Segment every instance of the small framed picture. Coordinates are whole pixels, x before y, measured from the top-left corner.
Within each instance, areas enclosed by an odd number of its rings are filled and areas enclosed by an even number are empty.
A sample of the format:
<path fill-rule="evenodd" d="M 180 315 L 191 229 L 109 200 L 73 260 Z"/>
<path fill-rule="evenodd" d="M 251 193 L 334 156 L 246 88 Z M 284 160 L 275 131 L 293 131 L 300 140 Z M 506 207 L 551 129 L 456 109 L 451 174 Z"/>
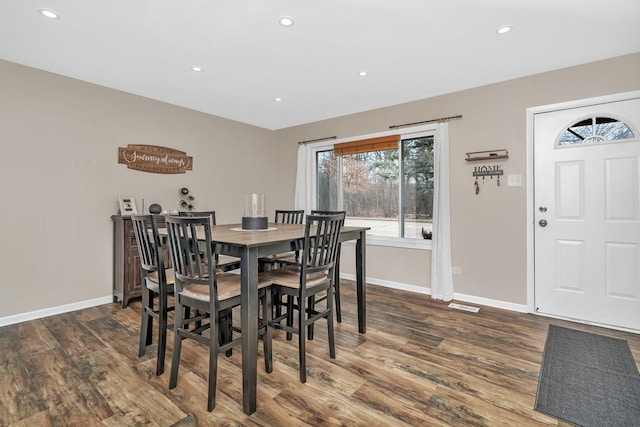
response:
<path fill-rule="evenodd" d="M 135 200 L 132 196 L 119 196 L 119 200 L 121 215 L 133 215 L 137 214 L 137 210 Z"/>

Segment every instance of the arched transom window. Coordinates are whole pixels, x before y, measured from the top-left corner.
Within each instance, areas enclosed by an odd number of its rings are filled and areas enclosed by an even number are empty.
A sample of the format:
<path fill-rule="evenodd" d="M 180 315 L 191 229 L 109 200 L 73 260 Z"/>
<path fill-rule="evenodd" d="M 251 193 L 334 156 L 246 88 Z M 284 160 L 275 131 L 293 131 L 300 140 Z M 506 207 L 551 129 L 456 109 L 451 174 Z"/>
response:
<path fill-rule="evenodd" d="M 637 130 L 635 134 L 631 126 L 627 124 L 623 121 L 613 117 L 593 116 L 581 120 L 566 128 L 560 135 L 557 140 L 556 146 L 573 146 L 587 144 L 599 144 L 637 138 Z"/>

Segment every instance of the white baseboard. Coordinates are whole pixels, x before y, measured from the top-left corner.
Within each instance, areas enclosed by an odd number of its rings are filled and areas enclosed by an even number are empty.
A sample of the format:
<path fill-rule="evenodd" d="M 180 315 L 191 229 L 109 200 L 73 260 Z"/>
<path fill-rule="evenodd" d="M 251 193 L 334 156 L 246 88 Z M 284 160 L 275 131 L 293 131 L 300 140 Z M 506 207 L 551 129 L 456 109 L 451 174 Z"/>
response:
<path fill-rule="evenodd" d="M 394 289 L 403 290 L 415 293 L 430 295 L 430 288 L 426 288 L 418 286 L 401 283 L 397 282 L 378 279 L 367 277 L 367 283 L 377 285 Z M 356 276 L 351 274 L 345 274 L 341 273 L 339 277 L 349 280 L 356 281 Z"/>
<path fill-rule="evenodd" d="M 19 323 L 31 320 L 39 319 L 53 315 L 65 313 L 91 307 L 105 304 L 113 302 L 113 295 L 97 298 L 54 307 L 13 315 L 0 318 L 0 327 Z"/>
<path fill-rule="evenodd" d="M 504 301 L 491 299 L 470 295 L 463 294 L 454 292 L 454 299 L 457 301 L 468 302 L 511 311 L 526 313 L 527 309 L 526 304 L 516 304 Z M 431 289 L 419 286 L 384 280 L 367 277 L 367 282 L 375 285 L 427 295 L 431 295 Z M 352 274 L 347 274 L 341 273 L 340 277 L 345 279 L 354 281 L 356 280 L 356 276 Z"/>
<path fill-rule="evenodd" d="M 455 300 L 483 305 L 495 308 L 503 309 L 516 312 L 527 313 L 527 308 L 526 304 L 517 304 L 509 302 L 470 295 L 462 294 L 454 292 L 454 298 Z"/>

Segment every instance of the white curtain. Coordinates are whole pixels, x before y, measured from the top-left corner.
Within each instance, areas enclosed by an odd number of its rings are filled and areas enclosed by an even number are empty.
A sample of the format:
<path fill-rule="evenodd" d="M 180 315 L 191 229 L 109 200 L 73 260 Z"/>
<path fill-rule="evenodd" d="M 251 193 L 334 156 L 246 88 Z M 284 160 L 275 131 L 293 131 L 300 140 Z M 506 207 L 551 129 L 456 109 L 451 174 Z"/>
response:
<path fill-rule="evenodd" d="M 432 240 L 431 279 L 431 298 L 440 299 L 446 301 L 453 299 L 453 286 L 451 256 L 450 215 L 449 154 L 449 135 L 447 122 L 439 122 L 437 128 L 434 143 L 434 164 L 436 165 L 434 173 L 433 227 Z"/>
<path fill-rule="evenodd" d="M 297 168 L 296 185 L 295 189 L 294 206 L 295 209 L 303 209 L 308 214 L 313 207 L 313 196 L 311 171 L 313 170 L 313 166 L 311 149 L 305 144 L 301 144 L 298 149 Z"/>

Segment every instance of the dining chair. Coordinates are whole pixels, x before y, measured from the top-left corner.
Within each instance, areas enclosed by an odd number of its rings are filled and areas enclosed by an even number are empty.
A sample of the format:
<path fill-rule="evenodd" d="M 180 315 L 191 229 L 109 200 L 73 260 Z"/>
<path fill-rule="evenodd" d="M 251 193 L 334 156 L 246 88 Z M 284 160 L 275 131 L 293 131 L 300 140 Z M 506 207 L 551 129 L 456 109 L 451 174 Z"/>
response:
<path fill-rule="evenodd" d="M 153 326 L 153 318 L 158 321 L 158 341 L 156 371 L 156 375 L 161 375 L 164 371 L 164 366 L 166 349 L 167 329 L 171 327 L 168 323 L 168 314 L 174 307 L 169 305 L 168 296 L 174 292 L 174 270 L 165 264 L 165 253 L 158 232 L 157 215 L 132 215 L 131 217 L 137 243 L 141 267 L 142 295 L 141 321 L 138 357 L 143 356 L 148 345 L 152 344 Z M 158 300 L 157 308 L 154 308 L 156 296 Z"/>
<path fill-rule="evenodd" d="M 306 383 L 306 329 L 320 319 L 326 319 L 328 335 L 330 357 L 335 359 L 335 349 L 333 323 L 333 287 L 334 273 L 340 233 L 344 220 L 344 215 L 307 215 L 305 223 L 305 232 L 300 265 L 283 267 L 263 274 L 264 279 L 272 282 L 272 287 L 281 295 L 293 296 L 296 300 L 294 304 L 287 304 L 287 312 L 275 318 L 268 322 L 269 328 L 280 329 L 290 334 L 298 334 L 298 343 L 300 378 L 301 383 Z M 311 306 L 307 305 L 308 299 L 322 293 L 326 293 L 326 307 L 319 309 L 317 303 Z M 297 320 L 295 323 L 293 310 L 297 311 Z M 280 323 L 286 318 L 286 324 Z M 270 306 L 266 311 L 272 311 Z"/>
<path fill-rule="evenodd" d="M 219 340 L 221 324 L 220 314 L 230 312 L 241 304 L 241 292 L 240 275 L 229 273 L 216 274 L 215 258 L 212 250 L 211 223 L 208 217 L 185 217 L 167 216 L 166 220 L 168 239 L 174 268 L 175 284 L 175 300 L 174 345 L 169 388 L 174 389 L 177 384 L 182 341 L 187 338 L 206 345 L 209 351 L 209 364 L 207 410 L 212 411 L 215 405 L 218 354 L 226 351 L 241 343 L 241 337 Z M 254 325 L 263 337 L 266 370 L 270 373 L 272 368 L 271 349 L 271 332 L 266 326 L 271 314 L 266 312 L 267 307 L 271 308 L 271 294 L 268 290 L 270 282 L 258 275 L 258 293 L 262 303 L 263 312 L 261 325 Z M 207 329 L 209 334 L 203 334 Z M 232 330 L 239 331 L 239 327 Z"/>
<path fill-rule="evenodd" d="M 258 258 L 260 271 L 267 271 L 279 268 L 283 265 L 295 264 L 299 264 L 300 251 L 296 250 L 278 254 L 270 255 Z M 277 224 L 303 224 L 305 210 L 275 210 L 274 221 Z M 274 309 L 274 316 L 277 317 L 281 316 L 283 303 L 281 294 L 280 296 L 274 288 L 272 296 Z M 292 303 L 292 296 L 287 297 L 288 304 Z"/>
<path fill-rule="evenodd" d="M 338 323 L 341 323 L 341 309 L 340 286 L 340 263 L 341 247 L 341 243 L 338 244 L 336 259 L 336 265 L 334 271 L 335 276 L 333 284 L 334 286 L 334 290 L 333 292 L 335 300 L 335 307 L 336 319 Z M 343 219 L 343 223 L 346 216 L 346 211 L 339 211 L 317 210 L 311 210 L 311 215 L 341 215 Z M 313 339 L 313 332 L 312 327 L 308 338 Z M 317 301 L 321 303 L 321 300 Z"/>
<path fill-rule="evenodd" d="M 240 259 L 238 258 L 225 255 L 221 255 L 215 254 L 216 262 L 218 269 L 224 272 L 234 270 L 240 268 Z M 179 211 L 179 216 L 186 217 L 201 217 L 205 216 L 210 218 L 212 226 L 216 224 L 216 210 L 211 210 L 209 211 Z"/>
<path fill-rule="evenodd" d="M 304 210 L 275 210 L 275 215 L 274 217 L 275 223 L 292 224 L 302 224 L 304 219 Z"/>
<path fill-rule="evenodd" d="M 259 260 L 261 270 L 269 270 L 277 268 L 284 264 L 299 263 L 299 250 L 296 250 L 283 253 L 260 257 Z M 305 210 L 275 210 L 274 222 L 277 224 L 303 224 Z"/>

